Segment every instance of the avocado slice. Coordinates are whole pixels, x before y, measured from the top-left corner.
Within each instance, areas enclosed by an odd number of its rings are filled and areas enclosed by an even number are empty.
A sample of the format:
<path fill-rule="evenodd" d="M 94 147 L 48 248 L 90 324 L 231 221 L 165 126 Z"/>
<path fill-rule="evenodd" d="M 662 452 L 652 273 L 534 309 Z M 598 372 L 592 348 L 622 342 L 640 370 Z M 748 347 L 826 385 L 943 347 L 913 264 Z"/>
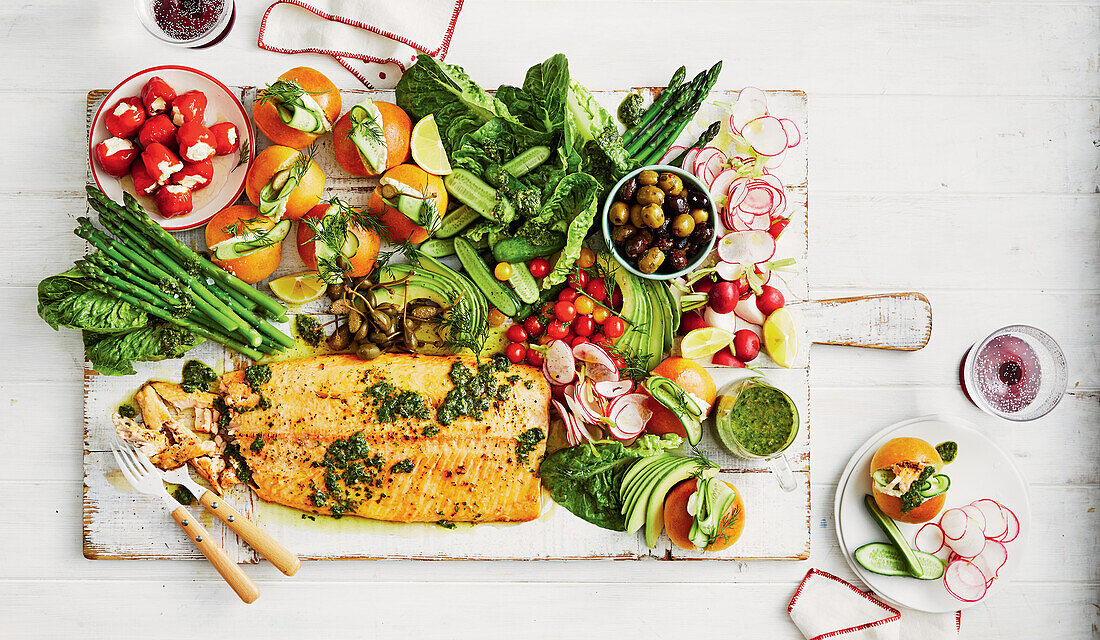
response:
<path fill-rule="evenodd" d="M 685 458 L 682 462 L 671 469 L 662 477 L 656 480 L 651 491 L 645 514 L 645 541 L 650 548 L 654 547 L 663 528 L 663 509 L 666 496 L 676 484 L 691 477 L 699 469 L 700 461 L 692 458 Z M 708 469 L 704 473 L 716 473 L 717 469 Z"/>

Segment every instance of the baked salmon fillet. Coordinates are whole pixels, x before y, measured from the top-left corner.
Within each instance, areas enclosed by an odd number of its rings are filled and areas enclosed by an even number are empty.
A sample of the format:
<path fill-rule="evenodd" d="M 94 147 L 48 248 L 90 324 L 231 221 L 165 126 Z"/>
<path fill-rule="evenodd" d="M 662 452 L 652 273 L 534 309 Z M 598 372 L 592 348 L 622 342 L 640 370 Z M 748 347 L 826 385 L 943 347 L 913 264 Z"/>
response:
<path fill-rule="evenodd" d="M 225 373 L 218 386 L 231 417 L 228 426 L 233 442 L 227 451 L 242 480 L 251 484 L 261 499 L 320 514 L 349 515 L 396 522 L 472 522 L 533 520 L 540 512 L 541 493 L 538 466 L 545 452 L 550 387 L 540 371 L 524 365 L 511 365 L 504 358 L 482 359 L 479 377 L 479 363 L 470 357 L 387 354 L 367 362 L 353 355 L 333 355 L 278 362 Z"/>

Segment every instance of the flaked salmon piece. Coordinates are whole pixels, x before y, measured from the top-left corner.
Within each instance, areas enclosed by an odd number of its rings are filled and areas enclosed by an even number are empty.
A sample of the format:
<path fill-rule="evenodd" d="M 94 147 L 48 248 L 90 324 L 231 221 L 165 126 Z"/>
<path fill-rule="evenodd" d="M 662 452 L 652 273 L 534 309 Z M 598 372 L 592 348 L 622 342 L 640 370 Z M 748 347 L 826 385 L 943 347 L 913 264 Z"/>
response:
<path fill-rule="evenodd" d="M 142 415 L 142 424 L 116 415 L 115 420 L 116 433 L 125 440 L 133 444 L 146 455 L 157 466 L 164 469 L 174 469 L 199 456 L 207 456 L 217 453 L 215 442 L 198 438 L 191 428 L 194 423 L 194 413 L 185 409 L 211 403 L 215 395 L 185 394 L 179 386 L 172 383 L 154 382 L 142 386 L 134 396 Z M 162 392 L 172 398 L 172 402 L 166 401 Z M 196 409 L 200 411 L 214 411 L 211 409 Z M 185 396 L 195 396 L 189 399 Z"/>
<path fill-rule="evenodd" d="M 230 425 L 236 452 L 247 466 L 251 482 L 260 498 L 317 513 L 340 513 L 390 521 L 523 521 L 537 518 L 542 504 L 538 466 L 545 451 L 550 387 L 540 371 L 524 365 L 512 365 L 507 371 L 494 374 L 494 388 L 505 387 L 504 399 L 492 399 L 483 418 L 459 416 L 448 424 L 438 422 L 437 410 L 454 386 L 449 375 L 455 364 L 477 371 L 474 358 L 389 354 L 367 362 L 349 354 L 270 363 L 271 379 L 258 390 L 271 405 L 262 409 L 242 370 L 225 373 L 219 387 L 232 411 Z M 388 383 L 395 392 L 410 392 L 417 395 L 425 408 L 419 415 L 381 419 L 376 401 L 364 392 L 380 382 Z"/>
<path fill-rule="evenodd" d="M 190 459 L 188 462 L 208 483 L 216 494 L 221 495 L 223 491 L 223 486 L 220 481 L 222 473 L 224 472 L 226 466 L 223 458 L 219 455 L 208 455 Z"/>
<path fill-rule="evenodd" d="M 218 396 L 213 393 L 200 391 L 190 392 L 185 392 L 180 384 L 152 380 L 149 384 L 165 402 L 171 405 L 178 411 L 200 408 L 205 409 L 211 409 Z"/>

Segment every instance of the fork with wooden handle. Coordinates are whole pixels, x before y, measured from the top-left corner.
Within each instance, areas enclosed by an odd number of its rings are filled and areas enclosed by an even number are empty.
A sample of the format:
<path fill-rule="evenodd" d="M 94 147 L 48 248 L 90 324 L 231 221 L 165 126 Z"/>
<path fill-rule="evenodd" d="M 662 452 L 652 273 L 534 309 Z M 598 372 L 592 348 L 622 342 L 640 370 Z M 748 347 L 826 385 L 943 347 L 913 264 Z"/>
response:
<path fill-rule="evenodd" d="M 256 585 L 213 539 L 198 519 L 168 493 L 164 486 L 160 472 L 149 460 L 146 456 L 138 451 L 129 443 L 119 440 L 111 444 L 112 452 L 123 475 L 135 489 L 144 494 L 161 498 L 171 511 L 172 517 L 228 584 L 245 603 L 253 603 L 261 593 Z"/>
<path fill-rule="evenodd" d="M 221 498 L 209 490 L 198 484 L 190 475 L 185 465 L 174 470 L 161 472 L 165 481 L 185 486 L 199 500 L 203 506 L 217 517 L 261 555 L 287 576 L 293 576 L 301 566 L 299 558 L 258 527 Z"/>

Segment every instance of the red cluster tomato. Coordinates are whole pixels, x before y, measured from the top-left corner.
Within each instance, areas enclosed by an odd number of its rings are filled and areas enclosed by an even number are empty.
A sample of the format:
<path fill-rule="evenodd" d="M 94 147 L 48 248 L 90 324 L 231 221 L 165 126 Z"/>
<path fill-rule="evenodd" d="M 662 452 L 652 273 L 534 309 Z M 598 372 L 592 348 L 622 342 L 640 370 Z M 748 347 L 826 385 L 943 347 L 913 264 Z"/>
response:
<path fill-rule="evenodd" d="M 622 307 L 621 292 L 617 289 L 609 295 L 605 281 L 591 276 L 590 270 L 594 262 L 594 255 L 591 260 L 578 259 L 578 266 L 569 276 L 569 285 L 561 290 L 555 301 L 547 302 L 538 313 L 528 317 L 522 324 L 514 324 L 507 329 L 506 336 L 510 343 L 504 352 L 512 363 L 526 362 L 533 366 L 541 366 L 543 362 L 542 352 L 528 345 L 533 344 L 543 346 L 554 340 L 562 340 L 573 346 L 589 342 L 609 348 L 625 333 L 626 323 L 616 314 Z M 528 267 L 535 277 L 545 277 L 551 268 L 545 259 L 539 258 L 529 262 Z"/>
<path fill-rule="evenodd" d="M 192 211 L 192 193 L 208 186 L 213 180 L 213 156 L 234 153 L 239 147 L 239 132 L 233 123 L 221 122 L 208 128 L 203 124 L 208 99 L 202 91 L 194 90 L 179 94 L 162 78 L 154 76 L 143 86 L 139 97 L 126 97 L 119 100 L 104 114 L 104 125 L 112 137 L 98 143 L 93 150 L 94 161 L 108 174 L 119 179 L 130 174 L 137 194 L 152 197 L 158 211 L 164 218 L 185 215 Z"/>

